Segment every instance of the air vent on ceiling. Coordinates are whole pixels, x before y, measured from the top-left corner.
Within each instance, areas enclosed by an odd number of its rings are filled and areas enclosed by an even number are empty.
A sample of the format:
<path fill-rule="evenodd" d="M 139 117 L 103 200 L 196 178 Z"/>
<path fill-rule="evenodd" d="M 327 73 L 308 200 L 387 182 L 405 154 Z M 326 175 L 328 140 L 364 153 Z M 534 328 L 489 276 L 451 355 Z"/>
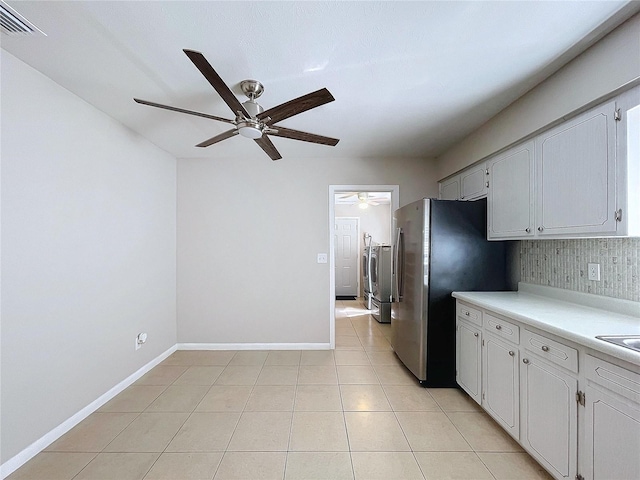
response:
<path fill-rule="evenodd" d="M 47 35 L 4 2 L 0 1 L 0 25 L 2 33 L 9 35 L 31 35 L 38 34 Z"/>

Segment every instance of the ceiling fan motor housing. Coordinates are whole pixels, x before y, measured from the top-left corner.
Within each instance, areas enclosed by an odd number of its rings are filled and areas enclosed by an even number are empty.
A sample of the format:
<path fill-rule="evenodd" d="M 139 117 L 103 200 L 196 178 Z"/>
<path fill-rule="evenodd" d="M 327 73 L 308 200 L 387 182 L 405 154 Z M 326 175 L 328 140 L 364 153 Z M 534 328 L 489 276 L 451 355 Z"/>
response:
<path fill-rule="evenodd" d="M 258 104 L 258 103 L 253 100 L 247 100 L 249 101 L 245 101 L 242 105 L 252 118 L 256 118 L 256 116 L 264 111 L 264 108 Z"/>

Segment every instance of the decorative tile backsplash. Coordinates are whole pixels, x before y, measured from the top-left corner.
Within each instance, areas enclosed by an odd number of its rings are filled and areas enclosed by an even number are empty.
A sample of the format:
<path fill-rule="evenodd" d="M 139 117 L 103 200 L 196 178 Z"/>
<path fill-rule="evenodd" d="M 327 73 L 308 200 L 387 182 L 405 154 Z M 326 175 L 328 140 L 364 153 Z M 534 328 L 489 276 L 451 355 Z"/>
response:
<path fill-rule="evenodd" d="M 520 242 L 520 281 L 528 283 L 544 285 L 640 302 L 640 238 L 613 238 L 608 239 L 542 240 L 526 240 Z M 601 281 L 588 281 L 587 270 L 587 263 L 600 263 Z"/>

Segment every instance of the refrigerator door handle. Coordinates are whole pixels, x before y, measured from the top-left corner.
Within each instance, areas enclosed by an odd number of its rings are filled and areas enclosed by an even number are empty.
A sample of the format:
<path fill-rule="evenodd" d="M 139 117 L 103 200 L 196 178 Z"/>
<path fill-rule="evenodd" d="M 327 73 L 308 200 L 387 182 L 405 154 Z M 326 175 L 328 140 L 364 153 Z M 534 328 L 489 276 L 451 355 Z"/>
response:
<path fill-rule="evenodd" d="M 372 255 L 371 255 L 373 247 L 369 246 L 368 248 L 367 263 L 366 267 L 367 269 L 368 275 L 367 279 L 369 292 L 372 293 L 373 291 L 373 281 L 371 268 L 372 264 Z"/>
<path fill-rule="evenodd" d="M 403 235 L 402 228 L 397 228 L 394 267 L 395 288 L 396 296 L 395 301 L 401 302 L 403 297 L 404 283 L 403 274 L 404 264 L 404 256 Z"/>

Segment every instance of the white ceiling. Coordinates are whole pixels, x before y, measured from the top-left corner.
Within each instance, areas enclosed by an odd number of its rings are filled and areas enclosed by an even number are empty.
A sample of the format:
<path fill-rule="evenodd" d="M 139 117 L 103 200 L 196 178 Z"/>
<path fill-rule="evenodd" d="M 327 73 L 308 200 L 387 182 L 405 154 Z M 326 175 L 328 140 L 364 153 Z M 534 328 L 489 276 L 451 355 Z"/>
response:
<path fill-rule="evenodd" d="M 284 157 L 431 157 L 443 152 L 631 15 L 640 10 L 640 2 L 612 1 L 502 1 L 324 2 L 114 1 L 5 1 L 43 31 L 47 36 L 1 36 L 1 47 L 178 158 L 252 156 L 269 159 L 251 140 L 238 136 L 206 148 L 195 148 L 196 144 L 229 128 L 225 123 L 135 104 L 134 97 L 233 119 L 230 110 L 183 52 L 183 48 L 201 51 L 234 92 L 244 101 L 238 83 L 249 77 L 263 82 L 266 91 L 258 101 L 266 109 L 326 86 L 337 100 L 279 123 L 287 127 L 342 139 L 336 148 L 274 137 L 273 142 Z"/>

